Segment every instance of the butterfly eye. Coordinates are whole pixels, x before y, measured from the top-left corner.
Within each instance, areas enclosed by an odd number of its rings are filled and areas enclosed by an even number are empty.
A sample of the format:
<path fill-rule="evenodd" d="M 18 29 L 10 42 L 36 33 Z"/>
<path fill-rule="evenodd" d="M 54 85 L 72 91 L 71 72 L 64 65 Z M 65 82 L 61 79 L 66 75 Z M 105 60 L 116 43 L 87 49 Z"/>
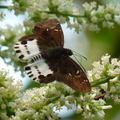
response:
<path fill-rule="evenodd" d="M 65 56 L 66 55 L 70 56 L 74 54 L 73 53 L 70 49 L 64 49 Z"/>

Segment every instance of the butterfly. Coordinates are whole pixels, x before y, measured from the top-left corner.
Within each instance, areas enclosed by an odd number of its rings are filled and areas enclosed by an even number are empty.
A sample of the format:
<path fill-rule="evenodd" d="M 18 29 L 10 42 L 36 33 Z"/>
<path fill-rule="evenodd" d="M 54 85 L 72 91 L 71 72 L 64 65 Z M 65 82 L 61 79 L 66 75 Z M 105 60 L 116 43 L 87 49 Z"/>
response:
<path fill-rule="evenodd" d="M 33 80 L 40 83 L 49 83 L 55 81 L 62 82 L 70 87 L 75 90 L 81 92 L 89 92 L 91 89 L 89 81 L 84 71 L 81 67 L 81 66 L 77 64 L 74 60 L 69 57 L 74 53 L 69 49 L 63 47 L 64 45 L 64 37 L 62 29 L 60 24 L 57 19 L 51 19 L 49 20 L 37 23 L 35 25 L 32 31 L 34 33 L 23 37 L 14 45 L 14 49 L 19 59 L 24 62 L 28 62 L 29 64 L 26 66 L 25 67 L 26 74 Z"/>

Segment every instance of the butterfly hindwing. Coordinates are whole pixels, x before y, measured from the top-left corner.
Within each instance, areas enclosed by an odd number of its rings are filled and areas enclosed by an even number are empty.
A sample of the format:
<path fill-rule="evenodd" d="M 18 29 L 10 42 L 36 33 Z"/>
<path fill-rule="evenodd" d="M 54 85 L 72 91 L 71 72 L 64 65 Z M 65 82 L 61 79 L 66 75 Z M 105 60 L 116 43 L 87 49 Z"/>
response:
<path fill-rule="evenodd" d="M 45 79 L 44 78 L 49 76 L 53 74 L 53 70 L 52 72 L 50 68 L 49 70 L 49 67 L 45 62 L 43 59 L 34 63 L 32 63 L 26 66 L 25 67 L 26 74 L 33 80 L 37 82 L 41 82 L 41 79 Z"/>
<path fill-rule="evenodd" d="M 79 65 L 73 60 L 69 57 L 68 56 L 65 56 L 61 57 L 61 59 L 58 59 L 55 63 L 54 59 L 48 62 L 47 62 L 49 66 L 50 69 L 54 71 L 54 76 L 53 78 L 58 81 L 61 82 L 62 82 L 66 84 L 73 89 L 77 91 L 84 92 L 89 92 L 91 89 L 89 81 L 85 73 Z"/>
<path fill-rule="evenodd" d="M 54 58 L 50 60 L 44 60 L 43 62 L 39 61 L 25 67 L 26 72 L 31 79 L 37 82 L 44 83 L 48 83 L 56 80 L 60 82 L 62 82 L 66 84 L 73 89 L 77 91 L 84 92 L 89 92 L 91 89 L 90 84 L 87 77 L 86 76 L 84 72 L 79 65 L 70 58 L 71 57 L 66 56 L 62 56 L 61 58 L 54 59 Z"/>

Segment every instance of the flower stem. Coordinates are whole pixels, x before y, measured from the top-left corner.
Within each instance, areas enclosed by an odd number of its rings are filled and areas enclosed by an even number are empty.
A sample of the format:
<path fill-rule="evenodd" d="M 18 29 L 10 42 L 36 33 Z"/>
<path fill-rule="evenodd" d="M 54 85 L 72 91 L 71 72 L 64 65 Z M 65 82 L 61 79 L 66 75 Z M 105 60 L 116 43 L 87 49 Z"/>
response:
<path fill-rule="evenodd" d="M 62 13 L 50 11 L 40 11 L 40 13 L 44 13 L 53 14 L 58 14 L 56 15 L 61 14 L 59 15 L 64 16 L 77 17 L 86 17 L 84 15 L 80 15 L 68 14 L 69 13 L 65 14 L 67 13 Z"/>
<path fill-rule="evenodd" d="M 109 80 L 113 78 L 114 77 L 108 77 L 103 79 L 102 79 L 92 82 L 91 83 L 91 87 L 95 87 L 101 84 L 109 82 Z"/>
<path fill-rule="evenodd" d="M 7 116 L 11 117 L 9 116 L 15 115 L 15 114 L 10 107 L 8 107 L 6 99 L 5 100 L 2 96 L 2 99 L 5 105 L 6 105 L 6 108 Z"/>
<path fill-rule="evenodd" d="M 4 9 L 8 8 L 8 6 L 2 5 L 0 5 L 1 10 L 2 9 Z"/>

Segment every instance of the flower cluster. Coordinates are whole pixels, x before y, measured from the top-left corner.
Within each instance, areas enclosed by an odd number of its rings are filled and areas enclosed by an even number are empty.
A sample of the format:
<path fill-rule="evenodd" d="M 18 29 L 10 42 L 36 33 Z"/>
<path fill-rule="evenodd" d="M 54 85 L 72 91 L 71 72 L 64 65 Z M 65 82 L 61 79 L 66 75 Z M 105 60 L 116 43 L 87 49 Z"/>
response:
<path fill-rule="evenodd" d="M 11 64 L 13 65 L 15 70 L 19 70 L 18 69 L 22 71 L 22 67 L 23 65 L 21 64 L 22 66 L 21 67 L 17 67 L 20 66 L 20 63 L 16 57 L 15 58 L 15 53 L 13 52 L 13 48 L 14 44 L 12 43 L 14 43 L 20 39 L 20 36 L 24 36 L 26 30 L 26 32 L 29 32 L 27 28 L 25 29 L 22 24 L 21 26 L 20 24 L 15 26 L 14 27 L 8 24 L 7 23 L 6 28 L 2 29 L 0 29 L 0 36 L 1 34 L 0 39 L 0 48 L 1 46 L 0 50 L 1 54 L 0 52 L 0 56 L 4 61 L 5 63 L 11 65 Z"/>
<path fill-rule="evenodd" d="M 119 93 L 120 89 L 120 61 L 114 58 L 110 60 L 110 55 L 106 55 L 101 58 L 101 61 L 95 62 L 93 64 L 93 70 L 89 71 L 88 72 L 88 76 L 91 82 L 92 90 L 90 93 L 86 93 L 84 94 L 73 90 L 67 86 L 63 84 L 58 82 L 54 82 L 46 85 L 46 86 L 39 88 L 35 88 L 31 90 L 28 90 L 22 94 L 23 93 L 20 93 L 21 89 L 20 87 L 20 83 L 15 84 L 12 84 L 13 82 L 12 78 L 8 76 L 8 73 L 3 70 L 0 71 L 0 90 L 1 94 L 0 98 L 1 114 L 0 116 L 2 120 L 4 115 L 4 118 L 12 120 L 25 119 L 29 118 L 34 119 L 55 119 L 59 119 L 58 115 L 57 113 L 53 111 L 53 109 L 58 110 L 62 109 L 62 106 L 66 106 L 68 109 L 72 109 L 72 105 L 73 103 L 76 107 L 75 109 L 76 113 L 81 113 L 84 117 L 86 119 L 91 119 L 95 117 L 96 116 L 101 119 L 104 117 L 105 113 L 104 114 L 104 109 L 108 109 L 112 107 L 111 105 L 105 105 L 106 103 L 104 99 L 100 99 L 96 100 L 95 97 L 100 95 L 100 89 L 104 89 L 105 93 L 105 98 L 108 99 L 113 99 L 114 102 L 119 103 L 120 103 Z"/>
<path fill-rule="evenodd" d="M 24 25 L 26 26 L 30 26 L 34 24 L 36 22 L 43 21 L 47 19 L 59 17 L 57 16 L 63 16 L 60 19 L 60 21 L 65 22 L 67 18 L 69 21 L 67 14 L 72 14 L 73 12 L 73 6 L 72 8 L 73 1 L 71 0 L 30 0 L 32 1 L 27 0 L 25 3 L 24 0 L 19 1 L 15 0 L 12 2 L 14 3 L 13 6 L 9 6 L 8 10 L 9 8 L 10 12 L 11 10 L 15 10 L 15 13 L 16 15 L 23 14 L 26 12 L 28 13 L 25 15 L 28 15 L 26 19 L 24 21 Z"/>
<path fill-rule="evenodd" d="M 72 107 L 73 103 L 76 107 L 75 110 L 77 114 L 81 113 L 84 117 L 86 119 L 91 119 L 95 117 L 96 115 L 100 119 L 104 118 L 105 112 L 104 114 L 104 109 L 108 109 L 112 107 L 109 105 L 104 105 L 106 104 L 104 100 L 100 99 L 99 100 L 95 100 L 94 98 L 96 94 L 95 90 L 91 91 L 91 93 L 85 93 L 77 92 L 73 90 L 67 86 L 62 83 L 56 82 L 54 82 L 40 88 L 35 88 L 31 90 L 28 90 L 22 94 L 21 91 L 20 83 L 14 84 L 13 85 L 13 80 L 11 76 L 10 78 L 8 74 L 6 71 L 2 70 L 0 72 L 0 90 L 1 94 L 0 99 L 0 107 L 1 105 L 0 111 L 1 109 L 0 115 L 0 119 L 3 120 L 4 117 L 4 120 L 10 119 L 11 120 L 23 120 L 27 119 L 36 120 L 45 120 L 43 119 L 55 120 L 59 119 L 59 115 L 53 110 L 58 110 L 62 109 L 62 106 L 66 106 L 68 109 L 72 109 Z"/>
<path fill-rule="evenodd" d="M 99 31 L 100 29 L 98 25 L 100 22 L 102 26 L 102 27 L 113 28 L 115 23 L 118 23 L 116 24 L 120 25 L 120 4 L 117 4 L 116 6 L 112 4 L 106 4 L 106 6 L 101 5 L 97 5 L 97 3 L 95 2 L 93 2 L 90 4 L 87 3 L 83 4 L 84 12 L 84 16 L 88 19 L 85 19 L 87 20 L 83 19 L 83 27 L 87 28 L 92 31 Z"/>
<path fill-rule="evenodd" d="M 17 98 L 18 108 L 17 107 L 16 112 L 14 116 L 12 116 L 10 120 L 23 120 L 27 119 L 36 120 L 43 120 L 47 119 L 50 120 L 54 120 L 52 119 L 57 120 L 58 118 L 57 113 L 53 112 L 53 110 L 54 104 L 49 104 L 51 103 L 50 98 L 49 94 L 50 95 L 53 95 L 55 98 L 56 93 L 46 94 L 46 91 L 48 91 L 48 86 L 42 88 L 38 89 L 40 88 L 35 88 L 31 90 L 27 90 L 24 94 L 23 92 L 23 97 L 18 99 Z M 13 106 L 11 103 L 11 107 Z"/>
<path fill-rule="evenodd" d="M 95 100 L 94 99 L 94 95 L 90 94 L 81 94 L 83 93 L 73 91 L 72 89 L 61 83 L 56 82 L 48 84 L 48 85 L 41 88 L 35 88 L 31 90 L 27 90 L 23 95 L 24 95 L 24 99 L 22 98 L 17 99 L 16 102 L 19 103 L 17 107 L 14 117 L 13 114 L 10 120 L 16 120 L 21 119 L 19 120 L 30 119 L 42 120 L 46 119 L 55 120 L 59 119 L 59 115 L 54 111 L 53 112 L 53 107 L 55 110 L 59 110 L 63 108 L 61 107 L 66 105 L 67 109 L 72 109 L 72 105 L 75 104 L 76 108 L 75 109 L 76 113 L 80 114 L 81 113 L 85 119 L 90 119 L 95 117 L 96 116 L 100 119 L 102 119 L 103 118 L 105 114 L 103 110 L 104 109 L 108 109 L 112 107 L 110 106 L 105 106 L 105 101 L 101 99 L 97 101 Z M 14 108 L 14 105 L 12 104 L 11 103 L 11 107 Z"/>
<path fill-rule="evenodd" d="M 0 119 L 3 120 L 7 120 L 10 118 L 8 117 L 15 114 L 15 109 L 12 108 L 10 104 L 18 104 L 14 102 L 16 101 L 15 100 L 18 98 L 22 96 L 21 90 L 22 90 L 20 86 L 21 86 L 21 82 L 17 82 L 16 84 L 12 83 L 14 82 L 14 79 L 10 76 L 9 75 L 8 71 L 6 71 L 3 69 L 1 70 L 0 71 Z"/>
<path fill-rule="evenodd" d="M 89 79 L 93 82 L 92 86 L 97 86 L 98 84 L 99 89 L 104 89 L 104 90 L 106 93 L 106 99 L 111 99 L 115 102 L 118 103 L 120 103 L 120 95 L 119 97 L 120 91 L 120 61 L 115 58 L 112 58 L 110 61 L 110 55 L 107 54 L 101 58 L 101 61 L 95 62 L 93 64 L 93 70 L 89 71 L 88 72 Z"/>
<path fill-rule="evenodd" d="M 14 0 L 14 5 L 8 8 L 10 11 L 14 9 L 16 15 L 20 14 L 24 14 L 27 10 L 27 14 L 25 15 L 28 15 L 26 19 L 24 20 L 24 24 L 25 26 L 29 26 L 34 25 L 35 22 L 43 21 L 47 19 L 53 18 L 57 18 L 59 19 L 61 23 L 63 23 L 67 22 L 69 28 L 75 28 L 75 29 L 78 33 L 81 29 L 81 26 L 91 31 L 99 31 L 101 26 L 103 27 L 112 28 L 113 28 L 116 23 L 119 25 L 120 25 L 120 4 L 117 4 L 116 6 L 112 4 L 106 4 L 106 6 L 101 5 L 97 5 L 97 3 L 96 2 L 92 2 L 89 4 L 87 3 L 83 4 L 83 10 L 81 10 L 75 7 L 73 7 L 74 5 L 72 0 L 33 0 L 25 2 L 22 0 L 20 1 Z M 73 19 L 73 21 L 71 23 L 70 18 L 71 16 Z"/>

